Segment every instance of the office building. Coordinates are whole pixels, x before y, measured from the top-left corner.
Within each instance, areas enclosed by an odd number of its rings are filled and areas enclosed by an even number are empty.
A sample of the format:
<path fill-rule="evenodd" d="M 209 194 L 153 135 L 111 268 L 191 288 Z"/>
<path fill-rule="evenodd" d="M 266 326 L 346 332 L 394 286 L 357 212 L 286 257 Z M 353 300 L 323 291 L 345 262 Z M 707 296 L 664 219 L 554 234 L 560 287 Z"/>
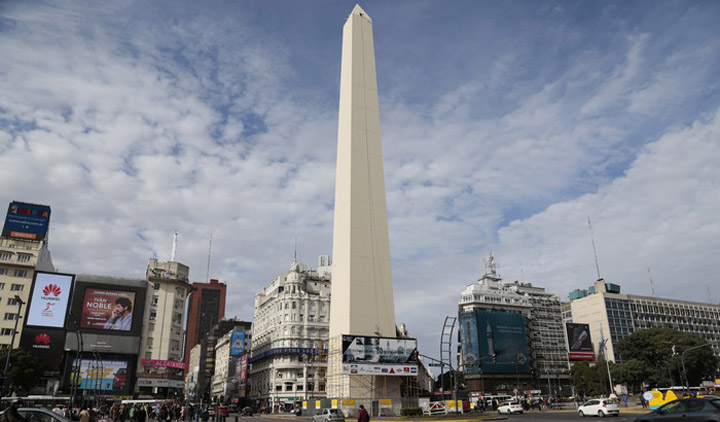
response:
<path fill-rule="evenodd" d="M 184 389 L 183 373 L 185 364 L 183 357 L 183 323 L 187 298 L 192 288 L 188 281 L 189 268 L 181 263 L 173 261 L 161 262 L 154 258 L 149 260 L 146 270 L 146 279 L 148 283 L 148 301 L 146 305 L 141 344 L 142 355 L 138 371 L 137 394 L 163 397 L 174 397 Z"/>
<path fill-rule="evenodd" d="M 459 368 L 465 375 L 466 386 L 473 391 L 504 392 L 542 390 L 543 394 L 564 394 L 569 382 L 569 366 L 560 298 L 528 283 L 503 283 L 496 270 L 492 252 L 485 261 L 485 273 L 477 282 L 470 285 L 462 292 L 459 304 L 459 351 L 458 356 Z"/>
<path fill-rule="evenodd" d="M 18 347 L 22 331 L 23 321 L 18 318 L 18 311 L 23 315 L 25 311 L 23 304 L 27 304 L 35 270 L 55 272 L 48 246 L 48 239 L 50 212 L 50 206 L 24 203 L 15 201 L 10 203 L 0 239 L 0 348 L 7 348 L 14 336 L 13 348 Z M 13 331 L 17 325 L 17 331 L 13 337 Z"/>
<path fill-rule="evenodd" d="M 216 354 L 216 345 L 224 335 L 233 330 L 237 326 L 246 327 L 250 332 L 251 323 L 234 319 L 223 319 L 214 324 L 202 338 L 200 345 L 198 367 L 195 387 L 194 400 L 198 404 L 201 400 L 206 403 L 214 398 L 218 401 L 219 397 L 214 397 L 212 392 L 213 376 L 215 372 Z"/>
<path fill-rule="evenodd" d="M 265 406 L 276 411 L 291 410 L 297 400 L 326 397 L 327 342 L 329 325 L 331 280 L 328 275 L 320 276 L 316 271 L 298 263 L 294 258 L 288 273 L 282 273 L 265 286 L 255 297 L 255 304 L 252 349 L 248 362 L 251 366 L 249 377 L 251 386 L 249 397 L 258 406 Z"/>
<path fill-rule="evenodd" d="M 651 328 L 666 327 L 693 334 L 710 342 L 714 342 L 712 348 L 714 355 L 720 358 L 720 306 L 714 304 L 694 302 L 645 296 L 621 294 L 619 285 L 606 283 L 602 278 L 585 290 L 576 290 L 570 293 L 572 322 L 589 324 L 595 354 L 600 355 L 599 344 L 603 339 L 607 339 L 605 354 L 610 361 L 622 362 L 622 357 L 616 354 L 615 349 L 617 342 L 636 331 Z"/>
<path fill-rule="evenodd" d="M 189 359 L 190 351 L 195 345 L 199 344 L 211 329 L 215 325 L 225 317 L 226 284 L 212 278 L 209 283 L 192 283 L 192 287 L 187 310 L 187 324 L 184 353 L 186 367 L 189 363 Z"/>

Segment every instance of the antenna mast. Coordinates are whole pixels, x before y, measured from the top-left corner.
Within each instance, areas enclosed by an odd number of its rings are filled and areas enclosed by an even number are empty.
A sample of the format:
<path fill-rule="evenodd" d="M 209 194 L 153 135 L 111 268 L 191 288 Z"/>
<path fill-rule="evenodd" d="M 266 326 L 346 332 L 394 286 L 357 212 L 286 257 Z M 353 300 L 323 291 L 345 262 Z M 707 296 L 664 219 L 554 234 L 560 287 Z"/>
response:
<path fill-rule="evenodd" d="M 591 236 L 591 240 L 593 248 L 594 254 L 595 263 L 598 279 L 598 280 L 602 278 L 601 277 L 599 269 L 598 257 L 595 243 L 594 238 L 590 217 L 588 215 L 588 224 Z"/>
<path fill-rule="evenodd" d="M 172 262 L 176 261 L 176 257 L 178 240 L 178 236 L 177 229 L 174 234 L 172 251 L 171 256 L 171 262 Z"/>
<path fill-rule="evenodd" d="M 649 266 L 647 269 L 651 286 L 652 292 L 653 297 L 657 296 L 654 288 L 654 283 L 651 272 Z"/>
<path fill-rule="evenodd" d="M 210 264 L 211 260 L 212 240 L 212 232 L 210 235 L 209 247 L 208 256 L 207 269 L 206 278 L 206 282 L 210 283 L 209 282 L 210 278 L 209 280 Z"/>

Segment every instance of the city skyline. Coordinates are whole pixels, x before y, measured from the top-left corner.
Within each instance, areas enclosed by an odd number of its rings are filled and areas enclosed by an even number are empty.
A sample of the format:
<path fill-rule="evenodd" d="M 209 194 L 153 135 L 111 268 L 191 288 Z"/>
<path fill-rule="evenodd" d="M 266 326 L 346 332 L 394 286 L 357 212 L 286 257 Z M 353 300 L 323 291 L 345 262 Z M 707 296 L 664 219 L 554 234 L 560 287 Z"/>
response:
<path fill-rule="evenodd" d="M 483 260 L 492 250 L 503 281 L 528 281 L 566 299 L 570 290 L 587 288 L 598 278 L 587 219 L 591 218 L 601 277 L 630 294 L 652 295 L 648 267 L 658 296 L 718 304 L 715 251 L 720 250 L 720 188 L 720 85 L 718 4 L 703 2 L 483 2 L 371 1 L 359 3 L 373 19 L 397 324 L 405 322 L 424 354 L 436 355 L 444 316 L 456 314 L 461 291 L 483 275 Z M 227 317 L 251 318 L 255 294 L 291 264 L 296 238 L 300 262 L 315 268 L 317 256 L 331 254 L 342 25 L 356 2 L 215 2 L 208 6 L 190 2 L 101 4 L 92 2 L 26 3 L 11 0 L 2 5 L 0 54 L 6 58 L 0 76 L 0 176 L 4 181 L 0 205 L 16 200 L 52 206 L 49 243 L 55 265 L 63 272 L 142 278 L 148 259 L 170 260 L 174 231 L 180 233 L 176 260 L 189 266 L 191 283 L 218 279 L 227 283 Z M 207 273 L 211 233 L 212 255 Z"/>

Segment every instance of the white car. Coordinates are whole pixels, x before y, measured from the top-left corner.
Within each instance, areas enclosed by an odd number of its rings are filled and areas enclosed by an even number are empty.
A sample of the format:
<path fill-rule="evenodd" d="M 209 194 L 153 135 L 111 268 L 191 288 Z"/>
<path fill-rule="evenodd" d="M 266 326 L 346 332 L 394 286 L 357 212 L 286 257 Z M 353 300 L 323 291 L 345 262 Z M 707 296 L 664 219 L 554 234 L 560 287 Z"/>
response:
<path fill-rule="evenodd" d="M 316 414 L 312 417 L 313 422 L 345 422 L 345 417 L 343 412 L 338 409 L 323 409 Z"/>
<path fill-rule="evenodd" d="M 500 403 L 497 408 L 498 414 L 516 414 L 514 413 L 523 414 L 523 406 L 517 401 L 510 401 L 505 401 Z"/>
<path fill-rule="evenodd" d="M 596 416 L 603 417 L 611 415 L 616 417 L 619 416 L 619 408 L 617 403 L 615 400 L 608 398 L 604 398 L 600 399 L 592 399 L 587 401 L 578 408 L 578 413 L 580 417 L 589 416 Z"/>

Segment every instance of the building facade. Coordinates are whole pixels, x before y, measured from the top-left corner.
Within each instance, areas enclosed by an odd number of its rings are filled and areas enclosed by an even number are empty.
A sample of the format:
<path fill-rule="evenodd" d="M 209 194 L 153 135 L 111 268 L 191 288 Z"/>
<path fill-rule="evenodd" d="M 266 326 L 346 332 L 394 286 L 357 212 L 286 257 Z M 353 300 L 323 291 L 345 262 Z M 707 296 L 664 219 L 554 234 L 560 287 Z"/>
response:
<path fill-rule="evenodd" d="M 236 326 L 221 337 L 215 345 L 215 358 L 214 373 L 212 379 L 212 392 L 213 396 L 221 398 L 221 402 L 226 402 L 245 403 L 246 381 L 243 377 L 242 370 L 243 362 L 246 362 L 247 346 L 250 344 L 252 324 L 248 323 L 237 324 Z"/>
<path fill-rule="evenodd" d="M 467 387 L 473 391 L 511 392 L 516 389 L 520 391 L 531 390 L 541 390 L 545 394 L 563 394 L 569 387 L 569 365 L 560 298 L 528 283 L 503 283 L 496 270 L 493 257 L 491 253 L 485 261 L 486 272 L 477 282 L 470 285 L 462 292 L 459 308 L 460 336 L 458 359 L 460 370 L 464 373 Z"/>
<path fill-rule="evenodd" d="M 146 279 L 148 283 L 148 302 L 146 306 L 141 342 L 141 363 L 138 367 L 138 380 L 136 392 L 140 394 L 167 397 L 174 397 L 184 389 L 183 375 L 184 370 L 183 347 L 183 324 L 187 299 L 192 287 L 188 282 L 189 268 L 181 263 L 173 261 L 161 262 L 154 258 L 149 260 L 146 271 Z"/>
<path fill-rule="evenodd" d="M 50 206 L 12 202 L 9 207 L 0 239 L 0 348 L 8 347 L 13 337 L 13 332 L 17 324 L 13 347 L 18 347 L 22 330 L 22 321 L 18 319 L 18 313 L 23 314 L 25 310 L 23 304 L 27 304 L 35 270 L 55 272 L 48 246 L 49 215 L 50 211 Z M 37 229 L 32 232 L 22 232 L 13 228 L 22 225 L 24 218 L 37 220 Z"/>
<path fill-rule="evenodd" d="M 621 294 L 619 285 L 607 283 L 602 278 L 586 290 L 576 290 L 570 293 L 572 322 L 589 324 L 594 351 L 599 356 L 603 351 L 610 361 L 622 362 L 622 357 L 615 354 L 615 347 L 619 341 L 636 331 L 651 328 L 667 327 L 695 335 L 715 344 L 711 345 L 714 355 L 720 358 L 720 306 L 712 304 L 634 295 Z M 607 339 L 605 351 L 599 349 L 600 341 Z"/>
<path fill-rule="evenodd" d="M 250 389 L 249 398 L 257 404 L 266 406 L 277 411 L 291 409 L 298 400 L 326 397 L 327 348 L 330 310 L 330 294 L 331 282 L 329 274 L 320 275 L 315 271 L 293 260 L 289 272 L 281 274 L 264 287 L 255 297 L 255 305 L 251 355 L 248 361 L 251 367 L 249 375 Z M 323 265 L 322 256 L 319 264 Z"/>
<path fill-rule="evenodd" d="M 226 284 L 212 278 L 209 283 L 193 283 L 187 310 L 187 325 L 184 352 L 186 367 L 189 363 L 190 350 L 196 345 L 200 343 L 203 339 L 219 321 L 223 320 L 225 316 Z"/>

